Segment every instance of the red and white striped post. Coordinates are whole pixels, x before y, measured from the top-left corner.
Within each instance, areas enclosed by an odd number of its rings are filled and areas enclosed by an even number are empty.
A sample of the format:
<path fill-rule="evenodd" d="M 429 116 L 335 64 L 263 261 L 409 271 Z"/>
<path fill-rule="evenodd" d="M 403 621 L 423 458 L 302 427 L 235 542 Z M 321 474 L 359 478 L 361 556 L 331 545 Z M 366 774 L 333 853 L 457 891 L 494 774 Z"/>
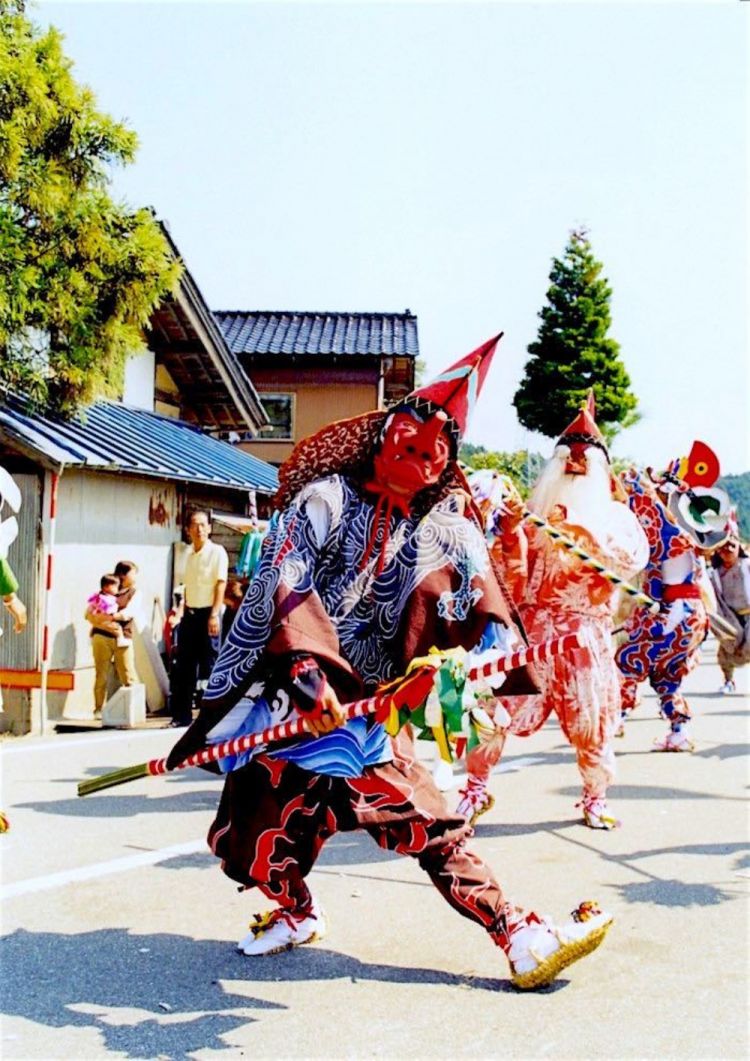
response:
<path fill-rule="evenodd" d="M 48 488 L 47 539 L 44 560 L 44 591 L 41 638 L 40 708 L 40 724 L 42 736 L 47 729 L 48 716 L 47 691 L 50 659 L 50 639 L 49 632 L 50 598 L 53 585 L 54 565 L 54 554 L 59 473 L 48 473 Z"/>

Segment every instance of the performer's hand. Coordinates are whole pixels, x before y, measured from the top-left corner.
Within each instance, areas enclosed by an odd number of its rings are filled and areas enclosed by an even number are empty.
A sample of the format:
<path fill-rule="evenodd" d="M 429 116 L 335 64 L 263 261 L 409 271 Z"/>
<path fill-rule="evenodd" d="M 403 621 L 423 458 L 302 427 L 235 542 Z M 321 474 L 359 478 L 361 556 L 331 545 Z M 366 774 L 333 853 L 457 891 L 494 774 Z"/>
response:
<path fill-rule="evenodd" d="M 218 615 L 212 615 L 209 616 L 208 623 L 208 633 L 210 637 L 218 637 L 221 629 L 220 621 Z"/>
<path fill-rule="evenodd" d="M 525 504 L 514 483 L 509 479 L 504 483 L 503 506 L 506 513 L 505 518 L 511 528 L 522 521 L 525 509 Z"/>
<path fill-rule="evenodd" d="M 3 599 L 3 603 L 8 611 L 14 619 L 14 632 L 21 633 L 27 624 L 27 608 L 17 594 L 13 594 Z"/>
<path fill-rule="evenodd" d="M 333 689 L 327 683 L 321 697 L 322 709 L 307 717 L 307 726 L 314 735 L 319 736 L 343 725 L 346 721 L 346 717 L 341 705 Z"/>

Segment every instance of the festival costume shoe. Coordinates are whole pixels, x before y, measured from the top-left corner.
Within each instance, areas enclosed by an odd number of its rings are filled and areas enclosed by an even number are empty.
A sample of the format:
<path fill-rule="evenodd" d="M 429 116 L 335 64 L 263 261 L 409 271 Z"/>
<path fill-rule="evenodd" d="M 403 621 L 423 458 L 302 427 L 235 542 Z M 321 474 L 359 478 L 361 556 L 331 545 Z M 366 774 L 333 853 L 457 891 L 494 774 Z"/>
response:
<path fill-rule="evenodd" d="M 581 803 L 576 805 L 582 807 L 584 822 L 589 828 L 603 830 L 611 830 L 619 827 L 622 823 L 610 814 L 607 804 L 606 799 L 599 797 L 584 797 Z"/>
<path fill-rule="evenodd" d="M 452 764 L 447 762 L 440 757 L 433 767 L 432 776 L 436 786 L 440 792 L 445 792 L 451 789 L 454 785 L 454 777 Z"/>
<path fill-rule="evenodd" d="M 736 684 L 733 679 L 729 679 L 720 687 L 719 692 L 722 695 L 728 695 L 736 693 Z"/>
<path fill-rule="evenodd" d="M 617 728 L 614 733 L 614 738 L 623 738 L 625 735 L 625 716 L 623 715 L 620 720 Z"/>
<path fill-rule="evenodd" d="M 479 817 L 491 809 L 495 802 L 494 798 L 487 790 L 485 781 L 469 775 L 465 787 L 459 791 L 460 800 L 456 808 L 456 814 L 468 819 L 469 824 L 473 826 Z"/>
<path fill-rule="evenodd" d="M 601 944 L 613 921 L 612 915 L 601 911 L 595 902 L 584 902 L 571 914 L 572 920 L 561 926 L 557 926 L 550 920 L 531 913 L 526 915 L 510 930 L 509 947 L 506 953 L 511 966 L 512 974 L 511 982 L 518 990 L 532 990 L 548 985 L 566 967 L 589 954 Z"/>
<path fill-rule="evenodd" d="M 315 900 L 310 910 L 300 914 L 279 908 L 261 915 L 255 915 L 250 925 L 250 932 L 237 944 L 237 950 L 247 956 L 262 956 L 274 954 L 305 944 L 312 943 L 324 937 L 327 927 L 325 915 Z"/>
<path fill-rule="evenodd" d="M 654 751 L 661 752 L 688 753 L 694 751 L 695 746 L 693 742 L 686 731 L 683 729 L 678 731 L 669 730 L 665 737 L 654 741 Z"/>

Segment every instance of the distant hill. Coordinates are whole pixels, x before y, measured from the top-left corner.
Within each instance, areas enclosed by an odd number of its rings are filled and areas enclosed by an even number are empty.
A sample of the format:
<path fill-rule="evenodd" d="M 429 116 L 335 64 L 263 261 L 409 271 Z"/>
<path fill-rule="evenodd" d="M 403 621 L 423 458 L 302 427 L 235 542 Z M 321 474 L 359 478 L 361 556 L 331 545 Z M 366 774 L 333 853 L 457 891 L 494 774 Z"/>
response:
<path fill-rule="evenodd" d="M 750 540 L 750 471 L 735 475 L 728 475 L 720 478 L 717 485 L 726 490 L 733 502 L 737 506 L 740 528 L 740 534 L 744 541 Z"/>

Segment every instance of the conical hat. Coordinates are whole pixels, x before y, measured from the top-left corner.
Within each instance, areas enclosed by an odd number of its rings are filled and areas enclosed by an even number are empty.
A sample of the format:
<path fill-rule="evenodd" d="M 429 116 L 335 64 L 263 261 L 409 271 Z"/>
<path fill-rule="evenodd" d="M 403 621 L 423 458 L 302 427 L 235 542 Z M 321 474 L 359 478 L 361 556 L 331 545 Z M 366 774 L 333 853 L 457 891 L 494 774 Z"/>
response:
<path fill-rule="evenodd" d="M 280 487 L 276 497 L 276 504 L 283 508 L 303 486 L 316 479 L 338 473 L 361 477 L 366 471 L 388 417 L 400 409 L 409 407 L 425 416 L 431 415 L 440 407 L 450 414 L 446 426 L 456 450 L 484 381 L 494 352 L 501 337 L 500 333 L 454 364 L 425 386 L 417 388 L 391 410 L 376 410 L 329 424 L 297 443 L 292 453 L 279 470 Z M 452 460 L 438 484 L 441 490 L 453 489 L 458 479 L 458 467 Z M 424 492 L 434 504 L 433 490 Z"/>
<path fill-rule="evenodd" d="M 565 429 L 557 441 L 557 445 L 570 445 L 576 443 L 595 446 L 599 448 L 609 457 L 605 439 L 596 422 L 596 407 L 593 389 L 589 389 L 586 401 L 579 411 L 574 419 Z"/>
<path fill-rule="evenodd" d="M 493 356 L 503 333 L 499 333 L 476 349 L 456 362 L 429 383 L 416 389 L 398 405 L 407 406 L 429 415 L 437 407 L 446 411 L 454 424 L 448 427 L 457 445 L 466 432 L 470 418 L 485 381 Z"/>

